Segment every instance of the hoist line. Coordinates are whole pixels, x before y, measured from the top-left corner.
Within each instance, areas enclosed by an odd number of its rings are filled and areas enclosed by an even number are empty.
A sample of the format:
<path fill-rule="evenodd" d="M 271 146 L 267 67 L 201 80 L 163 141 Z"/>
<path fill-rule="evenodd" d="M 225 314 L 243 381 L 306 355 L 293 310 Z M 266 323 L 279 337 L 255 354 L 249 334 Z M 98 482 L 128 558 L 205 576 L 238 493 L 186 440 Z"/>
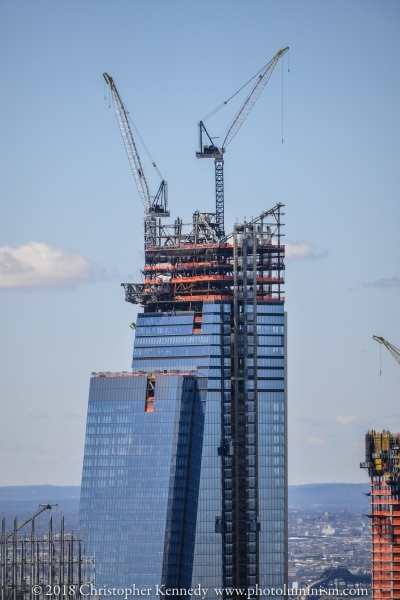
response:
<path fill-rule="evenodd" d="M 282 145 L 284 142 L 283 132 L 284 126 L 284 86 L 283 67 L 283 60 L 281 61 L 282 67 L 282 96 L 281 101 L 282 107 L 281 105 L 282 119 Z"/>
<path fill-rule="evenodd" d="M 200 120 L 203 122 L 205 121 L 217 112 L 224 106 L 233 98 L 238 94 L 250 83 L 258 76 L 259 76 L 261 72 L 268 68 L 273 59 L 270 61 L 263 67 L 249 80 L 238 90 L 229 98 L 218 106 L 202 119 Z"/>
<path fill-rule="evenodd" d="M 148 156 L 148 157 L 156 171 L 162 182 L 163 178 L 163 177 L 154 160 L 138 129 L 130 115 L 129 111 L 128 111 L 120 93 L 118 92 L 120 96 L 122 102 L 125 108 L 125 111 L 128 118 L 130 124 L 134 129 L 144 148 Z"/>

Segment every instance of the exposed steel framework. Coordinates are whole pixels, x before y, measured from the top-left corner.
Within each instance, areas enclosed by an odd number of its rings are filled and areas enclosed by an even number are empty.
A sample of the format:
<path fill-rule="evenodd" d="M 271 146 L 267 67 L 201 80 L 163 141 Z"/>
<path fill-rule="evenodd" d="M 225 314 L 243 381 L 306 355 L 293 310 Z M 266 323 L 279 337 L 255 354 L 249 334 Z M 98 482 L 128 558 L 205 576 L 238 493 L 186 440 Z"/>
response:
<path fill-rule="evenodd" d="M 53 505 L 44 505 L 37 512 L 19 525 L 15 517 L 12 531 L 7 532 L 5 519 L 3 516 L 0 534 L 0 600 L 41 600 L 48 599 L 52 600 L 65 596 L 81 599 L 90 594 L 90 584 L 94 584 L 95 572 L 94 557 L 86 554 L 84 535 L 79 533 L 67 532 L 64 525 L 64 516 L 61 517 L 60 529 L 56 532 L 51 516 L 47 532 L 38 532 L 35 528 L 35 518 L 45 510 L 50 510 Z M 30 523 L 30 532 L 26 532 L 25 526 Z"/>
<path fill-rule="evenodd" d="M 371 520 L 372 546 L 372 600 L 398 600 L 400 596 L 400 490 L 399 457 L 400 434 L 393 434 L 388 431 L 378 432 L 372 430 L 366 433 L 366 459 L 360 466 L 368 471 L 371 482 L 370 498 L 371 502 L 371 514 L 367 515 Z"/>
<path fill-rule="evenodd" d="M 142 283 L 123 283 L 127 302 L 142 304 L 145 308 L 145 312 L 180 310 L 191 310 L 201 313 L 203 300 L 234 300 L 234 293 L 263 301 L 283 301 L 284 267 L 284 246 L 282 242 L 281 221 L 283 204 L 278 203 L 271 209 L 262 213 L 255 219 L 235 225 L 233 233 L 219 240 L 215 232 L 215 214 L 195 212 L 189 233 L 183 233 L 183 224 L 178 218 L 172 226 L 163 225 L 160 220 L 157 225 L 156 246 L 146 249 Z M 253 231 L 255 242 L 247 255 L 247 264 L 252 264 L 250 269 L 243 265 L 241 248 L 246 241 L 249 230 Z"/>

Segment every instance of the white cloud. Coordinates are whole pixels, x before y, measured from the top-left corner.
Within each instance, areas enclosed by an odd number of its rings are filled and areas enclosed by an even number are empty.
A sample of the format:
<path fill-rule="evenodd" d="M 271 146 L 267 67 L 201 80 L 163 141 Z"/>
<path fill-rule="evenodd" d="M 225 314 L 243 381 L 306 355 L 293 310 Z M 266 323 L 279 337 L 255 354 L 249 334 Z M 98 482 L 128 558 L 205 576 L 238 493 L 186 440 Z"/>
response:
<path fill-rule="evenodd" d="M 364 283 L 364 285 L 373 287 L 386 288 L 395 288 L 399 289 L 400 287 L 400 278 L 396 276 L 391 278 L 381 279 L 371 283 Z"/>
<path fill-rule="evenodd" d="M 325 441 L 321 438 L 317 437 L 308 437 L 306 441 L 306 445 L 309 446 L 320 446 L 325 445 Z"/>
<path fill-rule="evenodd" d="M 325 250 L 320 251 L 315 249 L 309 244 L 303 241 L 302 241 L 292 243 L 288 242 L 285 243 L 285 255 L 286 259 L 292 260 L 315 259 L 325 258 L 328 256 L 328 252 Z"/>
<path fill-rule="evenodd" d="M 39 419 L 48 418 L 48 415 L 40 412 L 38 411 L 33 411 L 29 414 L 29 418 L 35 419 Z"/>
<path fill-rule="evenodd" d="M 83 415 L 69 412 L 67 412 L 59 416 L 62 418 L 69 418 L 78 419 L 82 418 Z"/>
<path fill-rule="evenodd" d="M 361 442 L 353 442 L 352 446 L 354 451 L 365 450 L 365 443 Z"/>
<path fill-rule="evenodd" d="M 41 242 L 32 241 L 14 248 L 7 246 L 0 247 L 0 289 L 22 289 L 26 290 L 41 289 L 59 289 L 72 288 L 78 284 L 93 280 L 94 275 L 92 264 L 80 254 L 76 253 L 66 252 L 58 248 L 51 247 Z"/>
<path fill-rule="evenodd" d="M 353 424 L 361 420 L 357 417 L 353 415 L 336 415 L 335 420 L 338 424 L 342 425 L 346 425 Z"/>

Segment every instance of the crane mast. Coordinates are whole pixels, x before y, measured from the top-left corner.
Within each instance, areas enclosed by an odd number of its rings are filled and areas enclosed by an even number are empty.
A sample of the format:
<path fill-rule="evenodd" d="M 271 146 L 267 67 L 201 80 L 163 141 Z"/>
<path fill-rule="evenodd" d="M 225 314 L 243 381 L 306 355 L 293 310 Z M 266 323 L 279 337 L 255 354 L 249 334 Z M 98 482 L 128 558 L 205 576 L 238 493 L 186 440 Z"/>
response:
<path fill-rule="evenodd" d="M 140 159 L 133 135 L 129 120 L 129 113 L 125 107 L 112 77 L 105 73 L 103 75 L 106 82 L 110 87 L 116 117 L 131 168 L 136 184 L 139 195 L 143 203 L 145 211 L 144 226 L 145 249 L 155 246 L 157 217 L 166 217 L 170 215 L 167 209 L 168 197 L 168 189 L 166 180 L 162 180 L 157 193 L 154 197 L 151 196 L 149 188 Z M 156 167 L 154 161 L 152 166 Z"/>
<path fill-rule="evenodd" d="M 378 336 L 373 336 L 373 339 L 379 343 L 385 346 L 391 354 L 395 359 L 398 364 L 400 364 L 400 350 L 394 346 L 382 337 Z"/>
<path fill-rule="evenodd" d="M 224 237 L 224 179 L 223 170 L 224 160 L 223 156 L 227 146 L 234 138 L 247 117 L 264 88 L 266 86 L 273 71 L 280 58 L 290 49 L 287 47 L 278 51 L 268 64 L 256 75 L 257 80 L 241 107 L 229 126 L 227 132 L 219 146 L 215 145 L 213 140 L 207 131 L 203 121 L 199 121 L 199 143 L 200 151 L 195 153 L 197 158 L 214 158 L 215 170 L 216 217 L 217 228 L 216 232 L 219 237 Z M 233 96 L 216 109 L 217 110 L 228 103 Z M 204 144 L 203 141 L 204 137 L 208 138 L 208 143 Z M 212 111 L 212 114 L 217 111 Z"/>

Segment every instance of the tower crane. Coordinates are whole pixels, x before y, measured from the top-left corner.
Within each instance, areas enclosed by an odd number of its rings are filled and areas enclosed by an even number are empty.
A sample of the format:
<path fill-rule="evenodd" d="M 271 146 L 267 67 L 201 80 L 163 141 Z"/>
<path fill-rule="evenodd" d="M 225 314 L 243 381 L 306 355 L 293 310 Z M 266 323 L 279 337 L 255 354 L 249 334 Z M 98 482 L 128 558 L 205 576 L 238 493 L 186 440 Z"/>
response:
<path fill-rule="evenodd" d="M 400 364 L 400 350 L 394 346 L 382 337 L 377 336 L 373 336 L 373 339 L 386 347 L 395 359 L 398 364 Z"/>
<path fill-rule="evenodd" d="M 223 156 L 229 143 L 233 140 L 267 83 L 275 67 L 279 60 L 289 49 L 289 47 L 279 50 L 276 55 L 251 79 L 257 78 L 256 82 L 241 107 L 239 111 L 230 124 L 224 137 L 221 136 L 222 141 L 219 145 L 214 143 L 213 138 L 209 135 L 203 121 L 212 115 L 229 102 L 238 92 L 237 92 L 208 115 L 203 120 L 199 122 L 199 141 L 200 151 L 195 153 L 197 158 L 214 158 L 215 168 L 216 217 L 216 232 L 219 237 L 224 237 L 224 180 L 223 169 L 224 161 Z M 203 143 L 203 137 L 206 137 L 206 144 Z M 207 139 L 209 143 L 207 146 Z"/>
<path fill-rule="evenodd" d="M 1 537 L 1 543 L 5 543 L 10 537 L 15 536 L 16 533 L 31 521 L 34 521 L 35 517 L 36 517 L 45 511 L 51 510 L 56 505 L 58 509 L 58 504 L 39 504 L 39 510 L 37 511 L 16 528 L 9 533 Z"/>
<path fill-rule="evenodd" d="M 168 189 L 167 182 L 163 180 L 159 171 L 156 165 L 152 160 L 153 164 L 162 180 L 156 195 L 151 196 L 148 184 L 141 163 L 130 125 L 129 114 L 123 102 L 112 77 L 106 73 L 102 73 L 106 82 L 110 87 L 116 117 L 130 165 L 136 184 L 139 195 L 143 203 L 145 210 L 145 216 L 144 220 L 145 230 L 145 249 L 155 245 L 156 223 L 156 217 L 168 217 L 170 214 L 167 209 L 168 197 Z"/>

